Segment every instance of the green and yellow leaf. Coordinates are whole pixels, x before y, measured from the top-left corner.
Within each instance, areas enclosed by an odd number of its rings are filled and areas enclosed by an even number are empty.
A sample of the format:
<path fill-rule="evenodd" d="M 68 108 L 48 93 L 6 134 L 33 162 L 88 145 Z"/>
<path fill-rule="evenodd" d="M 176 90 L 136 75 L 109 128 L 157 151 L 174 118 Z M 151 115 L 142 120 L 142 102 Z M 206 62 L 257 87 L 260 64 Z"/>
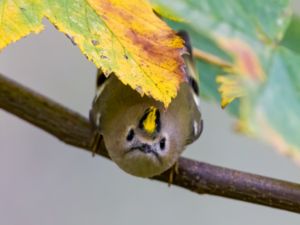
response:
<path fill-rule="evenodd" d="M 33 32 L 38 34 L 43 28 L 42 22 L 43 14 L 43 9 L 42 0 L 1 0 L 0 3 L 0 50 L 2 49 L 12 42 L 14 42 L 27 35 Z"/>
<path fill-rule="evenodd" d="M 219 91 L 221 95 L 221 105 L 223 109 L 229 104 L 235 99 L 245 96 L 250 86 L 256 86 L 261 84 L 265 79 L 265 74 L 263 70 L 258 57 L 255 53 L 246 42 L 244 42 L 239 39 L 231 39 L 222 37 L 218 39 L 219 45 L 229 54 L 233 57 L 234 61 L 232 66 L 228 72 L 235 75 L 221 75 L 216 77 L 216 82 L 220 84 Z"/>
<path fill-rule="evenodd" d="M 67 34 L 88 58 L 107 75 L 114 73 L 125 85 L 129 85 L 136 90 L 142 95 L 146 94 L 164 103 L 166 107 L 176 95 L 180 84 L 184 79 L 184 73 L 182 69 L 183 61 L 181 57 L 183 46 L 183 41 L 178 37 L 174 31 L 170 28 L 154 14 L 151 5 L 145 0 L 126 1 L 118 0 L 68 0 L 64 1 L 58 0 L 49 0 L 45 1 L 31 0 L 6 0 L 0 2 L 0 49 L 12 42 L 17 40 L 31 32 L 39 32 L 43 27 L 41 21 L 43 17 L 47 17 L 59 30 Z"/>
<path fill-rule="evenodd" d="M 243 79 L 240 77 L 236 75 L 221 75 L 216 78 L 216 82 L 220 85 L 219 89 L 218 89 L 221 95 L 221 105 L 223 109 L 235 99 L 238 98 L 245 96 L 246 92 L 244 89 Z"/>
<path fill-rule="evenodd" d="M 218 40 L 219 45 L 229 54 L 231 55 L 234 60 L 234 64 L 232 68 L 231 69 L 234 74 L 238 74 L 250 80 L 252 80 L 256 82 L 263 82 L 265 79 L 265 75 L 260 62 L 259 58 L 250 46 L 245 42 L 240 39 L 233 39 L 221 37 Z"/>

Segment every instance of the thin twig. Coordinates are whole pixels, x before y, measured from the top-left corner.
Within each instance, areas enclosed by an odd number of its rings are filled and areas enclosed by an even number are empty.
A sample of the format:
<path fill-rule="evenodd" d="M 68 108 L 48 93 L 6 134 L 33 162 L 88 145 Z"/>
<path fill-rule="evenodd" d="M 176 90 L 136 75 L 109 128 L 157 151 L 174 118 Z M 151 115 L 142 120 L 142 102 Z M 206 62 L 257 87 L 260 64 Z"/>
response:
<path fill-rule="evenodd" d="M 206 61 L 208 63 L 224 68 L 232 68 L 232 64 L 216 56 L 209 53 L 208 53 L 196 48 L 193 48 L 193 56 L 198 59 L 201 60 Z"/>
<path fill-rule="evenodd" d="M 290 211 L 300 213 L 300 185 L 295 183 L 269 178 L 216 166 L 180 157 L 178 174 L 174 177 L 173 184 L 187 189 L 200 194 L 211 194 L 272 207 Z M 49 99 L 34 92 L 6 78 L 0 74 L 0 107 L 13 114 L 33 124 L 47 132 L 55 136 L 64 142 L 87 150 L 91 153 L 92 128 L 87 119 Z M 168 184 L 169 178 L 169 170 L 163 174 L 152 179 L 160 180 Z M 102 145 L 98 154 L 107 157 L 107 153 L 102 142 Z"/>

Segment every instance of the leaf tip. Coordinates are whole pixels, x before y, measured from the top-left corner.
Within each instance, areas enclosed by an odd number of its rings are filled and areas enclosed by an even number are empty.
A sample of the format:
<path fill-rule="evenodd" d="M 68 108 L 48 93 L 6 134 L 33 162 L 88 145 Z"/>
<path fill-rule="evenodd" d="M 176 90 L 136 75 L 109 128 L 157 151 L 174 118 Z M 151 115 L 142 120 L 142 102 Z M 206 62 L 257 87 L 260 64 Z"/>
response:
<path fill-rule="evenodd" d="M 223 109 L 235 99 L 241 97 L 245 95 L 245 92 L 243 88 L 241 80 L 238 76 L 234 75 L 229 75 L 225 76 L 223 75 L 219 75 L 218 77 L 217 75 L 216 82 L 220 85 L 218 90 L 221 95 L 221 106 Z"/>

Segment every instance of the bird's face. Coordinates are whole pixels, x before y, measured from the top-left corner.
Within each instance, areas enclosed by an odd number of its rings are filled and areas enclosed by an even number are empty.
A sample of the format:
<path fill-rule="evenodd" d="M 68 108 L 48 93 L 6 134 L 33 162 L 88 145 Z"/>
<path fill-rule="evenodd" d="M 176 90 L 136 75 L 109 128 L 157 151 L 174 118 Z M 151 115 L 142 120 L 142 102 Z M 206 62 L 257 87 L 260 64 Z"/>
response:
<path fill-rule="evenodd" d="M 140 111 L 134 111 L 130 110 L 122 113 L 123 121 L 116 124 L 118 116 L 113 121 L 116 130 L 111 130 L 103 134 L 105 144 L 112 159 L 120 167 L 127 172 L 133 175 L 143 177 L 151 177 L 160 174 L 172 166 L 177 160 L 183 149 L 183 144 L 177 137 L 176 132 L 180 132 L 176 128 L 176 123 L 169 118 L 167 122 L 166 120 L 167 112 L 152 106 Z M 120 136 L 115 136 L 116 132 Z"/>

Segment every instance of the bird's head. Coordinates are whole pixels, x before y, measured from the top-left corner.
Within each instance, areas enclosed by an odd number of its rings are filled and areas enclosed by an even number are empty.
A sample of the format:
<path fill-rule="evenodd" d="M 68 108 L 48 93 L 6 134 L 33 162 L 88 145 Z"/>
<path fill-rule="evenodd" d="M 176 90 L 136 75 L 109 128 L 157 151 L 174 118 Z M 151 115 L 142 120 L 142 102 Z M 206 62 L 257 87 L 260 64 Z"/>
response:
<path fill-rule="evenodd" d="M 172 166 L 177 160 L 184 147 L 184 141 L 180 139 L 179 130 L 176 126 L 176 118 L 165 109 L 149 105 L 145 105 L 144 107 L 137 107 L 133 106 L 126 110 L 118 113 L 110 124 L 110 128 L 105 131 L 103 136 L 106 147 L 112 160 L 116 162 L 117 165 L 127 172 L 133 175 L 143 177 L 151 177 L 160 174 Z"/>

